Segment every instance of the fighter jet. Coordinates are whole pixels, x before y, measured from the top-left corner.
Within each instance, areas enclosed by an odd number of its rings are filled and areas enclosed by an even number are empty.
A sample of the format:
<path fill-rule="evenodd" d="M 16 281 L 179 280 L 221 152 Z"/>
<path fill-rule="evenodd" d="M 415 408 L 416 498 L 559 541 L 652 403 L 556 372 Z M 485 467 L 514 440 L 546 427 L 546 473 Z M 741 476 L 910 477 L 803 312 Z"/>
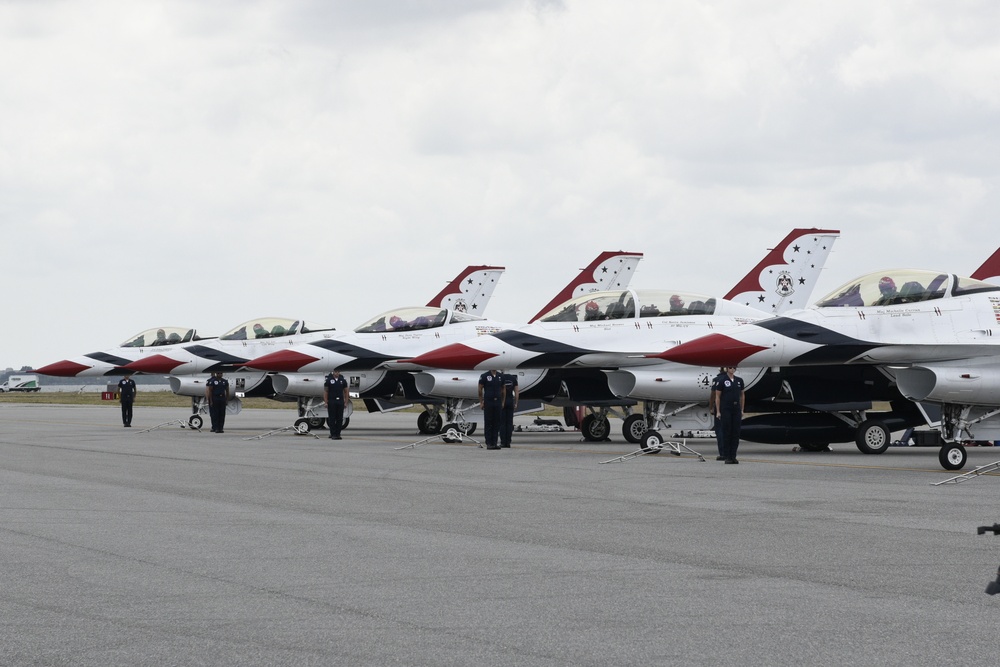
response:
<path fill-rule="evenodd" d="M 426 304 L 427 308 L 484 314 L 505 268 L 491 266 L 469 266 L 448 284 Z M 276 396 L 282 399 L 295 399 L 298 403 L 298 418 L 293 426 L 301 433 L 325 427 L 326 412 L 322 402 L 324 391 L 324 375 L 320 373 L 267 373 Z M 413 402 L 430 403 L 435 402 L 418 393 L 410 376 L 402 373 L 379 373 L 377 378 L 364 372 L 349 377 L 350 391 L 363 400 L 369 412 L 383 412 L 409 407 Z M 354 405 L 349 404 L 345 413 L 344 429 L 349 425 Z"/>
<path fill-rule="evenodd" d="M 959 469 L 967 459 L 960 441 L 1000 439 L 1000 337 L 994 335 L 1000 333 L 1000 286 L 944 272 L 909 269 L 894 269 L 870 273 L 845 283 L 809 308 L 693 339 L 656 354 L 657 358 L 696 366 L 738 365 L 748 367 L 872 366 L 892 377 L 903 397 L 913 401 L 935 403 L 941 407 L 940 433 L 945 443 L 939 457 L 944 468 Z M 888 447 L 890 429 L 881 420 L 869 418 L 858 426 L 858 447 L 876 454 Z"/>
<path fill-rule="evenodd" d="M 549 403 L 560 398 L 594 406 L 580 426 L 588 439 L 603 440 L 609 431 L 606 406 L 627 399 L 646 398 L 660 402 L 646 406 L 646 415 L 626 415 L 622 431 L 628 441 L 638 442 L 647 436 L 647 424 L 658 423 L 656 414 L 671 416 L 671 427 L 706 428 L 711 424 L 707 409 L 699 404 L 707 402 L 711 373 L 707 370 L 695 373 L 674 366 L 672 379 L 666 378 L 658 361 L 647 357 L 643 350 L 760 319 L 796 303 L 805 303 L 839 231 L 797 228 L 722 299 L 676 290 L 616 290 L 581 296 L 558 305 L 531 324 L 436 349 L 418 357 L 396 363 L 402 366 L 470 370 L 500 368 L 518 372 L 522 396 L 534 396 L 535 385 L 550 393 L 554 384 L 559 394 L 542 399 Z M 663 397 L 631 393 L 644 384 L 635 366 L 657 365 L 648 382 L 675 394 L 676 406 L 668 406 Z M 458 384 L 442 371 L 426 371 L 418 376 L 418 387 L 436 394 L 435 385 Z M 634 384 L 624 391 L 625 377 L 612 377 L 613 387 L 600 369 L 626 369 Z"/>
<path fill-rule="evenodd" d="M 130 337 L 117 347 L 55 362 L 39 368 L 35 372 L 46 375 L 64 377 L 90 377 L 120 375 L 124 373 L 122 367 L 129 363 L 179 345 L 204 340 L 198 336 L 194 328 L 164 326 L 152 328 Z"/>

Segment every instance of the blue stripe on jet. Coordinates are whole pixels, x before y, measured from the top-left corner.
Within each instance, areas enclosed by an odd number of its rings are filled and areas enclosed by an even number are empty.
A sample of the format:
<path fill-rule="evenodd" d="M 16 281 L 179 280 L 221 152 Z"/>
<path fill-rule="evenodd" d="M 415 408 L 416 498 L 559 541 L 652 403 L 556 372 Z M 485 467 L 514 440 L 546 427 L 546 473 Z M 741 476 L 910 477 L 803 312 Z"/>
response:
<path fill-rule="evenodd" d="M 232 365 L 246 363 L 248 359 L 229 354 L 217 349 L 200 345 L 192 345 L 183 349 L 194 355 L 206 360 L 215 362 L 218 365 Z"/>
<path fill-rule="evenodd" d="M 595 351 L 562 343 L 546 338 L 537 336 L 514 330 L 506 330 L 491 335 L 518 349 L 538 355 L 518 365 L 517 368 L 555 368 L 565 366 L 577 360 L 582 356 L 595 353 Z"/>
<path fill-rule="evenodd" d="M 333 353 L 355 358 L 337 367 L 342 370 L 372 370 L 384 362 L 393 360 L 410 358 L 411 355 L 402 356 L 380 353 L 339 340 L 331 339 L 323 339 L 309 344 Z"/>
<path fill-rule="evenodd" d="M 881 344 L 860 340 L 811 323 L 807 323 L 793 318 L 776 317 L 755 323 L 755 325 L 790 339 L 820 346 L 793 359 L 790 365 L 825 365 L 846 363 L 874 349 L 885 346 Z"/>
<path fill-rule="evenodd" d="M 130 359 L 127 359 L 102 352 L 97 352 L 88 354 L 84 355 L 84 356 L 99 362 L 115 366 L 124 366 L 134 360 Z"/>

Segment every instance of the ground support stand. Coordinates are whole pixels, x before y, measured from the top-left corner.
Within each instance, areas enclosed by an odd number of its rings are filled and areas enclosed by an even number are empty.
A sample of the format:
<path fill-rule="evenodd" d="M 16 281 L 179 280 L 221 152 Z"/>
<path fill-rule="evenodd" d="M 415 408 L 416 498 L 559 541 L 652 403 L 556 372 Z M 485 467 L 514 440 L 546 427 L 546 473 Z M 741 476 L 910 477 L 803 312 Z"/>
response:
<path fill-rule="evenodd" d="M 454 428 L 450 428 L 442 433 L 433 435 L 413 443 L 400 447 L 394 448 L 396 451 L 409 448 L 414 448 L 427 443 L 433 440 L 440 439 L 444 442 L 450 444 L 463 442 L 466 439 L 476 443 L 481 449 L 483 446 L 482 442 L 478 441 Z"/>
<path fill-rule="evenodd" d="M 998 461 L 993 463 L 978 467 L 967 473 L 952 477 L 943 481 L 930 484 L 936 486 L 951 483 L 959 483 L 990 472 L 1000 470 L 1000 461 Z"/>
<path fill-rule="evenodd" d="M 308 430 L 303 430 L 298 426 L 292 425 L 294 426 L 287 426 L 272 430 L 259 435 L 245 438 L 242 440 L 260 440 L 269 436 L 288 431 L 292 431 L 297 435 L 309 435 L 316 439 L 320 439 L 317 435 Z"/>
<path fill-rule="evenodd" d="M 610 460 L 599 462 L 602 464 L 616 462 L 621 462 L 641 456 L 649 454 L 657 454 L 662 451 L 666 451 L 675 456 L 681 456 L 686 453 L 696 456 L 702 462 L 707 461 L 702 455 L 688 447 L 685 440 L 680 442 L 667 441 L 649 446 Z"/>
<path fill-rule="evenodd" d="M 201 428 L 187 422 L 187 421 L 181 419 L 178 419 L 163 423 L 140 431 L 138 433 L 146 433 L 169 426 L 178 425 L 182 428 L 189 428 L 193 430 L 201 431 Z"/>

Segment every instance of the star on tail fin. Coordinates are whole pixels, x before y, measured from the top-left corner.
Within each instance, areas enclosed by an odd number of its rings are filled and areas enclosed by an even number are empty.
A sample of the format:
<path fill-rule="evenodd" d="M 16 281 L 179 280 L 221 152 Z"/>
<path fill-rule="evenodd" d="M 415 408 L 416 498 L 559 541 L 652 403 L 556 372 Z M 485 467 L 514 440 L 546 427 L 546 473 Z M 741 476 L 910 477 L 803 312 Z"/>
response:
<path fill-rule="evenodd" d="M 428 303 L 427 307 L 444 308 L 482 316 L 505 267 L 481 266 L 470 266 L 465 269 Z"/>
<path fill-rule="evenodd" d="M 728 300 L 754 307 L 770 314 L 780 314 L 787 310 L 795 308 L 805 308 L 834 242 L 839 236 L 839 230 L 794 229 L 724 297 Z"/>
<path fill-rule="evenodd" d="M 533 322 L 556 306 L 574 297 L 596 291 L 620 289 L 626 289 L 629 285 L 639 261 L 643 257 L 643 253 L 620 251 L 616 252 L 604 251 L 586 267 L 580 271 L 579 275 L 564 288 L 528 322 Z"/>

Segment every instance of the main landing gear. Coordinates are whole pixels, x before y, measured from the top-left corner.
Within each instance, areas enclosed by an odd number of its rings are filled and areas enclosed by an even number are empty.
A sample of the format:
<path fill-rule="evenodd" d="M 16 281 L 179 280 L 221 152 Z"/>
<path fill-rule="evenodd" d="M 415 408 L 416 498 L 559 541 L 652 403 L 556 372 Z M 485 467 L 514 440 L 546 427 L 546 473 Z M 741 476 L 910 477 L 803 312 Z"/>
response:
<path fill-rule="evenodd" d="M 327 425 L 327 418 L 322 416 L 321 410 L 326 411 L 325 407 L 320 400 L 312 398 L 300 398 L 298 404 L 298 411 L 299 417 L 294 423 L 295 430 L 300 434 L 307 434 L 315 430 L 323 430 Z M 353 405 L 350 401 L 345 404 L 342 429 L 348 428 L 350 417 L 353 413 Z"/>
<path fill-rule="evenodd" d="M 445 407 L 445 415 L 441 414 L 437 407 L 425 405 L 425 410 L 418 415 L 417 422 L 418 431 L 425 435 L 435 435 L 441 433 L 448 433 L 453 430 L 460 435 L 469 436 L 476 431 L 477 423 L 466 418 L 466 412 L 478 409 L 479 403 L 475 401 L 463 399 L 447 399 Z M 446 437 L 445 442 L 457 442 L 461 440 L 453 440 Z"/>

